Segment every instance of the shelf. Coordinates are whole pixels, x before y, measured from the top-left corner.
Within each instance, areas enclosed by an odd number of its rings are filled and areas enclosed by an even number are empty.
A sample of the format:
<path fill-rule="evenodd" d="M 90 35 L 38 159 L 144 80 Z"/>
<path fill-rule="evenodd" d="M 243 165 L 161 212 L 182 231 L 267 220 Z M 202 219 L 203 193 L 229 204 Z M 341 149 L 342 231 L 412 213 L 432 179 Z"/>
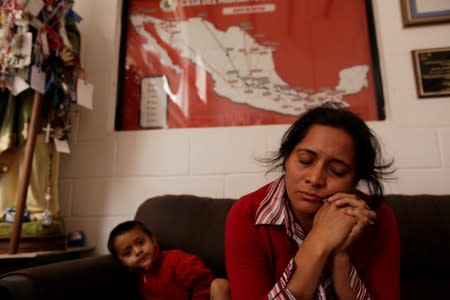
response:
<path fill-rule="evenodd" d="M 67 254 L 81 254 L 86 252 L 87 253 L 95 250 L 95 246 L 85 246 L 83 247 L 68 247 L 67 249 L 63 250 L 40 251 L 36 252 L 24 252 L 13 254 L 0 254 L 0 260 L 9 259 L 15 259 L 34 258 L 46 256 L 55 256 Z"/>
<path fill-rule="evenodd" d="M 22 252 L 14 254 L 0 254 L 0 274 L 9 272 L 20 269 L 38 266 L 53 263 L 70 260 L 82 258 L 91 255 L 95 248 L 94 246 L 87 246 L 83 247 L 69 247 L 65 250 L 56 250 L 32 252 Z"/>

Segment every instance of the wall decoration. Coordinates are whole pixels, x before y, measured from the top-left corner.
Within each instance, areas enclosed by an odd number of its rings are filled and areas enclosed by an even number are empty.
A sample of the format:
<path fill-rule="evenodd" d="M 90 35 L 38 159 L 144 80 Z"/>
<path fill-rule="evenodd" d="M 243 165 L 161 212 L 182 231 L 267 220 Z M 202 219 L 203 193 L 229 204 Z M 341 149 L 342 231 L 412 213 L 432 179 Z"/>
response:
<path fill-rule="evenodd" d="M 69 137 L 71 130 L 71 123 L 78 106 L 88 102 L 85 96 L 86 89 L 92 91 L 91 85 L 86 82 L 86 73 L 82 67 L 80 59 L 81 37 L 77 24 L 83 19 L 73 10 L 74 0 L 3 0 L 0 5 L 0 163 L 4 172 L 0 181 L 0 226 L 0 253 L 6 250 L 6 243 L 9 243 L 9 253 L 62 249 L 66 248 L 66 238 L 61 217 L 58 195 L 58 189 L 60 153 L 69 153 Z M 23 242 L 19 248 L 19 241 Z M 25 232 L 25 236 L 19 236 Z"/>
<path fill-rule="evenodd" d="M 409 26 L 431 24 L 441 23 L 446 22 L 450 22 L 450 1 L 446 0 L 401 0 L 403 22 L 404 26 Z"/>
<path fill-rule="evenodd" d="M 124 0 L 123 8 L 116 119 L 116 130 L 132 130 L 162 128 L 209 127 L 291 123 L 301 113 L 310 108 L 332 100 L 348 106 L 366 120 L 384 120 L 384 106 L 373 20 L 371 1 L 349 0 L 343 5 L 327 0 L 246 0 L 242 1 L 218 0 Z"/>
<path fill-rule="evenodd" d="M 419 97 L 437 97 L 450 96 L 450 47 L 443 48 L 439 48 L 415 50 L 412 51 L 415 72 L 417 91 Z"/>

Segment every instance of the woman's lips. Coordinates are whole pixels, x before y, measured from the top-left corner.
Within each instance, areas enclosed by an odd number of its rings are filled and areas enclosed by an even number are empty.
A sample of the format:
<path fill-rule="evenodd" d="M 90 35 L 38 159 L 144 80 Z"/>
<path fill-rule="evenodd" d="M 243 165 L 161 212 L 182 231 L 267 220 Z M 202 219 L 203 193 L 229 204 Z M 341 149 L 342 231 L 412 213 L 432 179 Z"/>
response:
<path fill-rule="evenodd" d="M 321 197 L 317 195 L 305 192 L 300 192 L 300 194 L 302 198 L 304 201 L 315 202 L 323 202 L 323 197 Z"/>

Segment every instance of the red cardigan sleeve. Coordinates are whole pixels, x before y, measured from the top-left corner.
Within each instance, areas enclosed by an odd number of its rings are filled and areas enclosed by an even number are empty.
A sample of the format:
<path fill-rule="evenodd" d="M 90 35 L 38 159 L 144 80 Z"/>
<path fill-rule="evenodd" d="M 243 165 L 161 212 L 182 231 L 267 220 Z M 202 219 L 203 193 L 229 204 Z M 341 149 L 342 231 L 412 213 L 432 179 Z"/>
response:
<path fill-rule="evenodd" d="M 386 204 L 382 203 L 377 210 L 377 222 L 379 226 L 377 230 L 372 244 L 376 250 L 370 251 L 369 264 L 362 278 L 364 282 L 369 289 L 371 294 L 375 300 L 400 300 L 400 244 L 397 223 L 394 214 Z"/>
<path fill-rule="evenodd" d="M 194 255 L 185 252 L 179 251 L 178 265 L 176 270 L 176 275 L 178 280 L 183 286 L 187 290 L 192 291 L 192 300 L 210 300 L 210 286 L 214 276 L 210 269 L 207 268 L 200 258 Z"/>
<path fill-rule="evenodd" d="M 231 298 L 234 300 L 263 299 L 267 299 L 267 295 L 273 286 L 273 275 L 268 267 L 269 264 L 264 255 L 263 244 L 253 222 L 254 219 L 248 206 L 244 205 L 242 201 L 238 201 L 233 206 L 228 214 L 226 223 L 225 234 L 225 258 L 228 278 L 231 289 Z"/>

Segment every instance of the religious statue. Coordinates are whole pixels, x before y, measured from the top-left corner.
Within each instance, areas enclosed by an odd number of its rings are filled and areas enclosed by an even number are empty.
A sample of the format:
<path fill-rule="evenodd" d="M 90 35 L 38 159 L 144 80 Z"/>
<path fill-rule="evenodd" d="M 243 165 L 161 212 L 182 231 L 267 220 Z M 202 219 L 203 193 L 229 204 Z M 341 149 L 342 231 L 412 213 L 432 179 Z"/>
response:
<path fill-rule="evenodd" d="M 31 173 L 26 202 L 26 208 L 32 220 L 36 220 L 48 225 L 55 218 L 59 218 L 58 186 L 59 154 L 55 147 L 54 141 L 67 140 L 70 129 L 70 117 L 71 107 L 76 101 L 76 82 L 83 72 L 80 63 L 80 35 L 76 25 L 81 19 L 72 9 L 74 0 L 54 0 L 34 1 L 4 0 L 0 8 L 0 153 L 0 216 L 5 220 L 8 211 L 14 208 L 16 199 L 19 170 L 23 161 L 25 141 L 29 138 L 29 127 L 34 94 L 38 92 L 42 94 L 43 105 L 40 112 Z"/>

